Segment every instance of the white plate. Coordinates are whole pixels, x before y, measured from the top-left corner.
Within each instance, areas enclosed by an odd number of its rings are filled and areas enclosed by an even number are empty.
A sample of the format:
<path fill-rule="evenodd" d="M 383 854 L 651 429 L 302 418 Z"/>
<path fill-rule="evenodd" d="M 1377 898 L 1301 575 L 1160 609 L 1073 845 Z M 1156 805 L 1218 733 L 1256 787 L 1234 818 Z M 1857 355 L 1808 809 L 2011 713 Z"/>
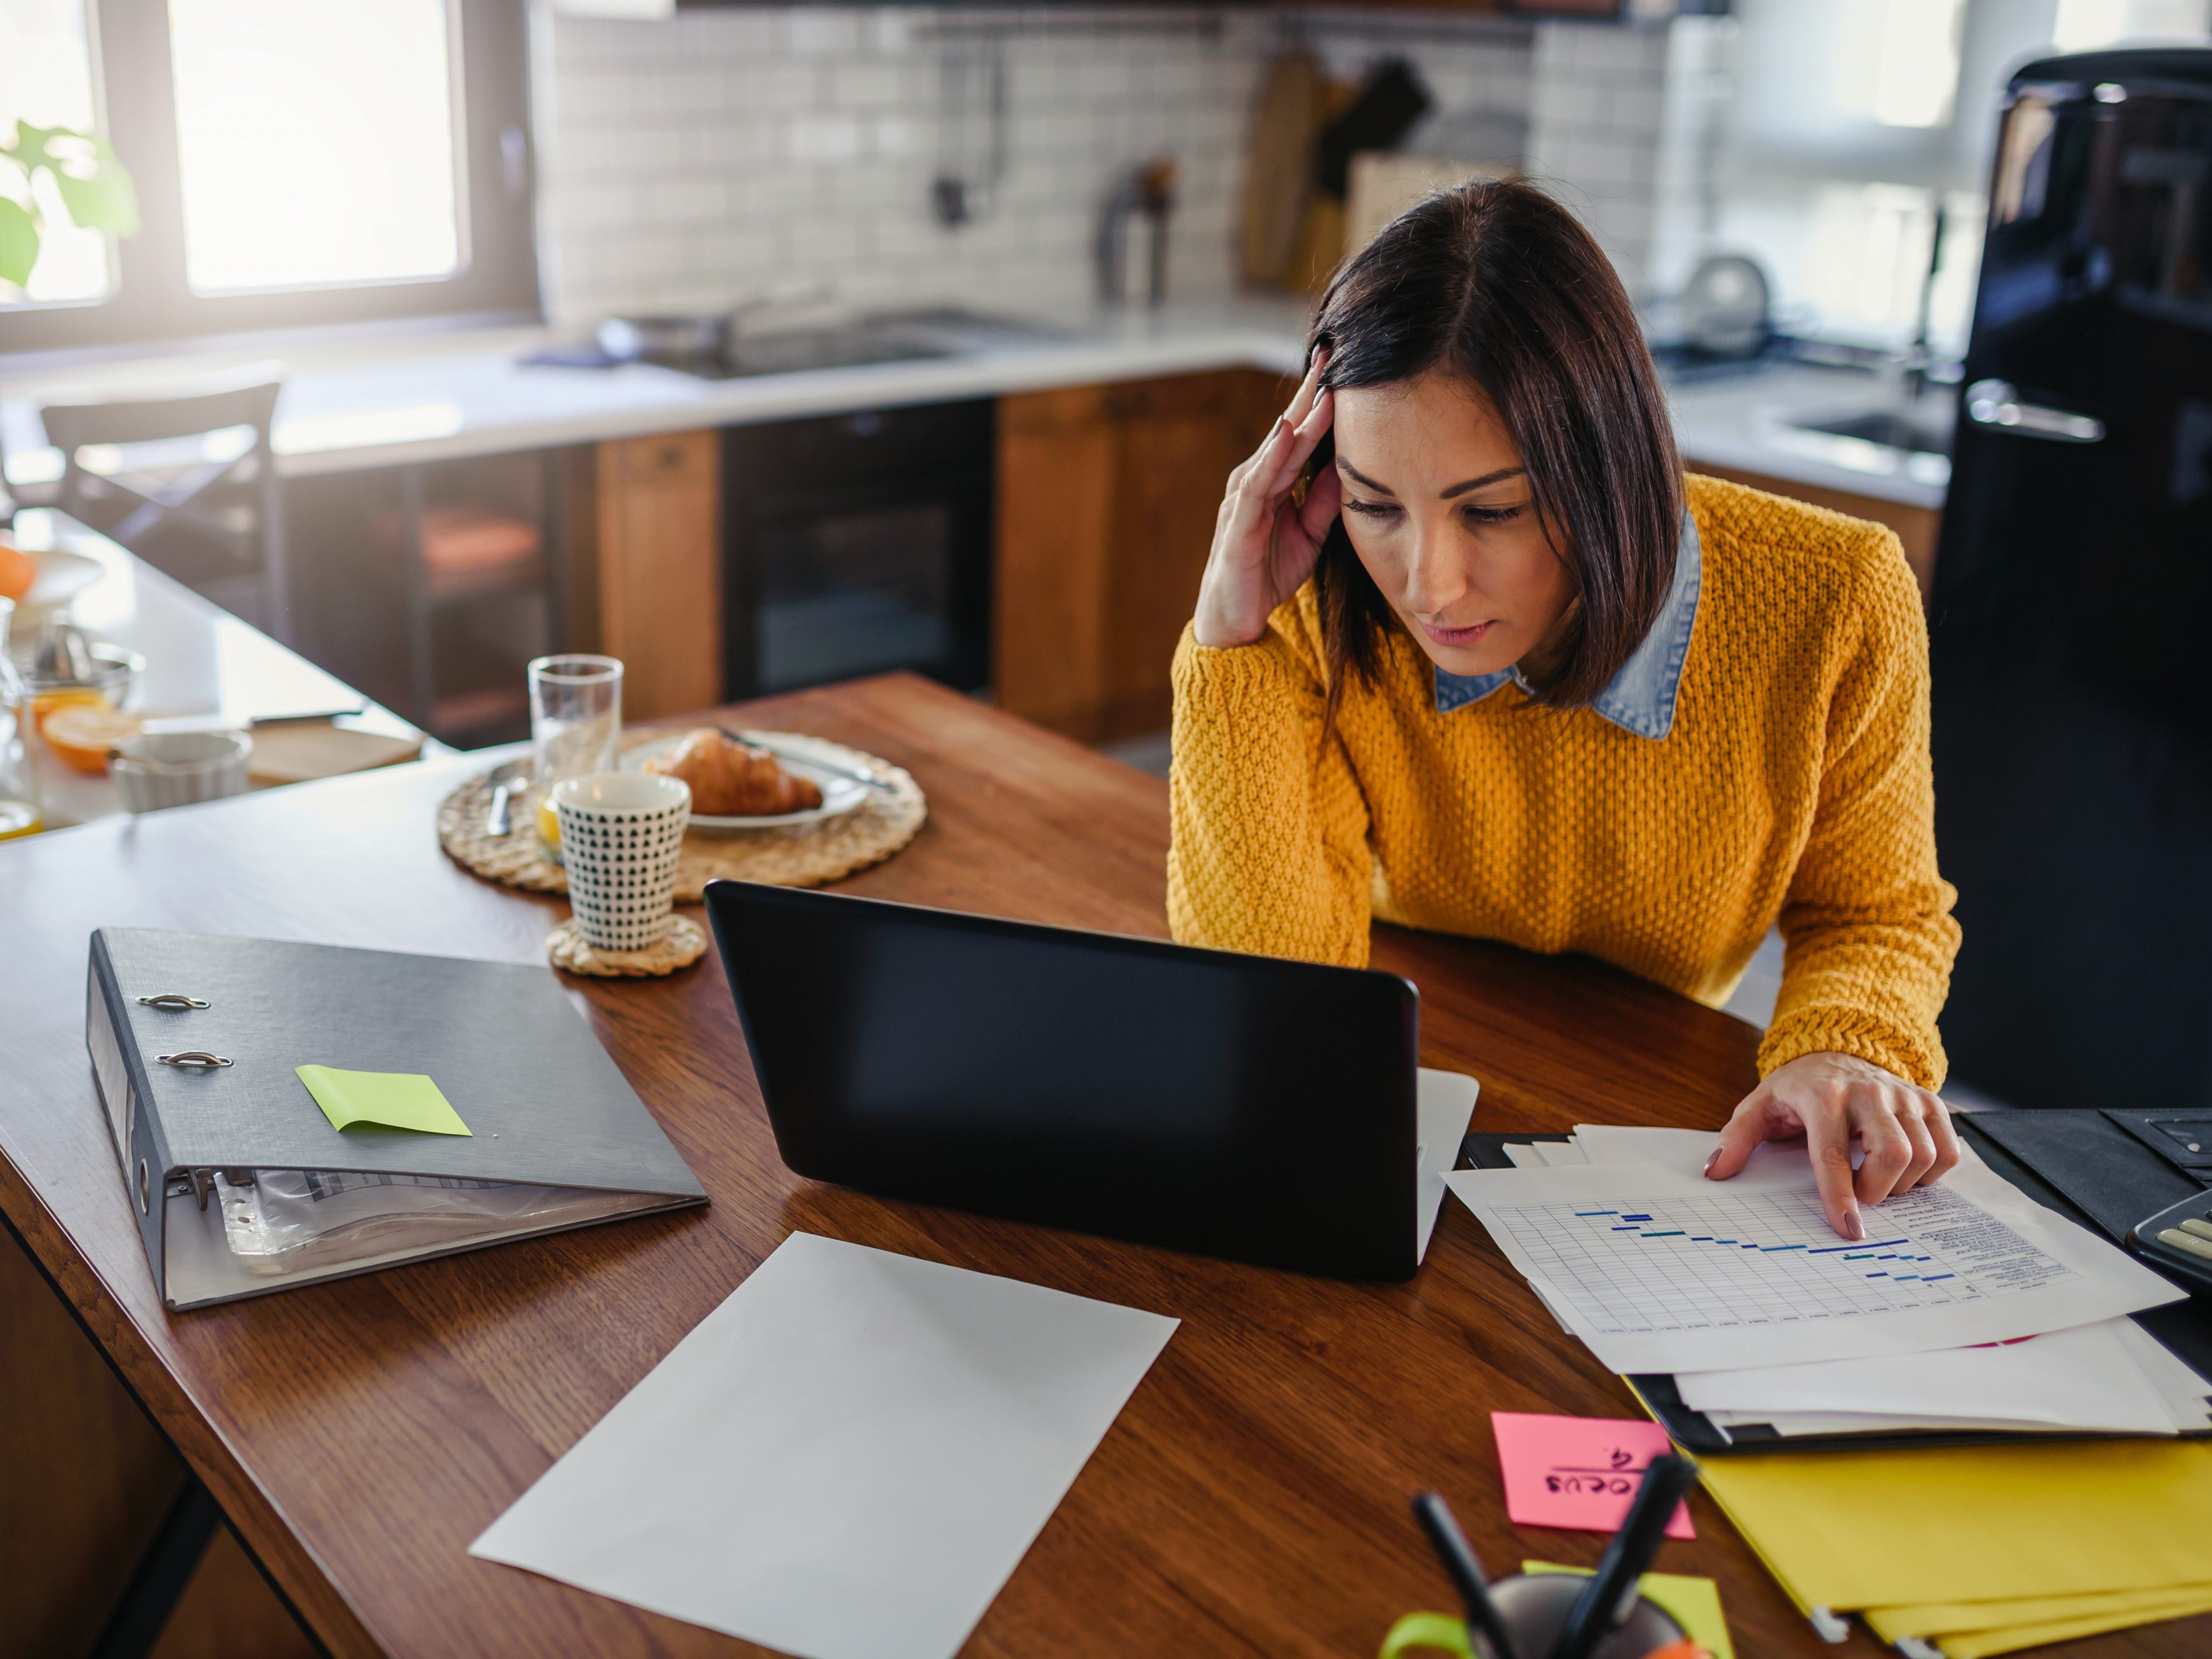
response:
<path fill-rule="evenodd" d="M 859 807 L 872 792 L 866 786 L 808 761 L 807 756 L 818 756 L 831 765 L 852 769 L 856 757 L 843 746 L 796 733 L 757 733 L 777 745 L 777 761 L 789 775 L 815 782 L 823 793 L 823 804 L 817 808 L 777 815 L 751 817 L 691 814 L 690 828 L 729 832 L 805 825 L 838 817 Z M 679 732 L 629 750 L 622 757 L 623 770 L 641 771 L 644 761 L 672 751 L 687 733 Z M 756 734 L 739 733 L 748 739 Z"/>

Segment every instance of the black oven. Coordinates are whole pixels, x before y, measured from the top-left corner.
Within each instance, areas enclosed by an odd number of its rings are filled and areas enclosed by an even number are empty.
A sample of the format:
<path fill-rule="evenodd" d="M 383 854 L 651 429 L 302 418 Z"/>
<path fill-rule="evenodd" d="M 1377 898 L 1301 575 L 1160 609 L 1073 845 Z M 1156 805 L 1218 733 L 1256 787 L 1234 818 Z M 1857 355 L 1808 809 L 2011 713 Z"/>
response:
<path fill-rule="evenodd" d="M 986 399 L 859 412 L 725 431 L 725 693 L 738 699 L 900 668 L 915 670 L 964 691 L 988 684 L 994 506 L 995 403 Z"/>

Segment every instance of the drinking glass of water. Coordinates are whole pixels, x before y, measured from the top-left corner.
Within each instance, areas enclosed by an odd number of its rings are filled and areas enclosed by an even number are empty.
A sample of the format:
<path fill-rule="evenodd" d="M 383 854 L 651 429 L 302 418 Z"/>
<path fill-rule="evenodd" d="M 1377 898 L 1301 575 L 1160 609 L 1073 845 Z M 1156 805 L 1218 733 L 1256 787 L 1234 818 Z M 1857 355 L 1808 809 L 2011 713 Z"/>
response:
<path fill-rule="evenodd" d="M 558 821 L 550 805 L 554 786 L 565 779 L 617 770 L 623 665 L 619 659 L 602 655 L 568 654 L 538 658 L 528 665 L 533 749 L 532 793 L 537 801 L 538 833 L 549 849 L 558 850 Z"/>

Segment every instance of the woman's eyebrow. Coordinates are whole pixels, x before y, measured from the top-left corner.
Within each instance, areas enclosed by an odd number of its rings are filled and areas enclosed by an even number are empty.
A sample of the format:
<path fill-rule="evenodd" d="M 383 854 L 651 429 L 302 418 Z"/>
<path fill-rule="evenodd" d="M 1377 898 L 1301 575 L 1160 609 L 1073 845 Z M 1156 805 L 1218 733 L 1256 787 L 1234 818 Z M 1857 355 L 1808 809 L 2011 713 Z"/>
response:
<path fill-rule="evenodd" d="M 1524 475 L 1527 468 L 1522 466 L 1509 466 L 1456 484 L 1441 491 L 1439 499 L 1447 500 L 1512 477 Z"/>
<path fill-rule="evenodd" d="M 1360 485 L 1384 495 L 1395 495 L 1395 492 L 1389 487 L 1369 477 L 1361 472 L 1340 453 L 1336 457 L 1337 465 Z"/>
<path fill-rule="evenodd" d="M 1448 500 L 1512 477 L 1524 475 L 1527 468 L 1516 465 L 1497 470 L 1480 477 L 1455 484 L 1440 492 L 1439 500 Z M 1340 453 L 1336 459 L 1340 468 L 1356 482 L 1366 488 L 1384 495 L 1395 495 L 1395 492 L 1390 487 L 1366 477 Z"/>

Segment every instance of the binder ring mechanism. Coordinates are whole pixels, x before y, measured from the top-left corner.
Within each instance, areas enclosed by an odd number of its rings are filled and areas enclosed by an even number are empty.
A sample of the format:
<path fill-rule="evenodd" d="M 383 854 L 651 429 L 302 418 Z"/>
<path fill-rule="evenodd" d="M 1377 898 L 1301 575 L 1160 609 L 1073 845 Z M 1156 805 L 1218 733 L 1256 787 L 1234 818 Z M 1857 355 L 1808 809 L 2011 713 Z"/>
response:
<path fill-rule="evenodd" d="M 209 1070 L 229 1066 L 234 1063 L 232 1060 L 202 1050 L 156 1055 L 159 1063 L 185 1069 Z"/>
<path fill-rule="evenodd" d="M 141 1006 L 173 1010 L 204 1010 L 210 1006 L 210 1002 L 178 993 L 167 993 L 137 997 L 136 1000 Z"/>

